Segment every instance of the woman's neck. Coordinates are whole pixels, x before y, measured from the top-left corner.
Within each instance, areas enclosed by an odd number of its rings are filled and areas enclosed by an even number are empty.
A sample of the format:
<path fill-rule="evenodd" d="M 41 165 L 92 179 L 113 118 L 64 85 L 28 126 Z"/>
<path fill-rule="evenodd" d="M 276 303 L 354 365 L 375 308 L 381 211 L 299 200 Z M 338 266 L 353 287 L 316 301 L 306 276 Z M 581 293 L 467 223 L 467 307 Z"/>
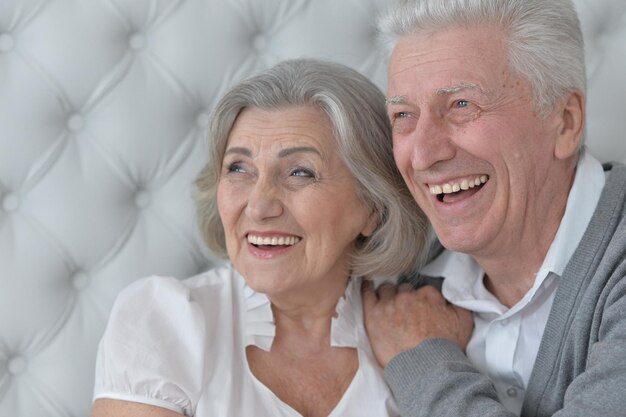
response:
<path fill-rule="evenodd" d="M 331 334 L 332 318 L 336 316 L 336 307 L 340 298 L 344 295 L 348 281 L 347 277 L 345 281 L 335 281 L 333 286 L 316 286 L 314 291 L 282 297 L 274 295 L 270 297 L 276 325 L 276 332 L 270 352 L 264 351 L 254 346 L 247 346 L 246 353 L 251 372 L 280 399 L 306 417 L 315 417 L 328 416 L 341 399 L 355 375 L 359 366 L 358 356 L 356 348 L 335 347 L 331 346 Z"/>
<path fill-rule="evenodd" d="M 294 335 L 299 335 L 314 338 L 327 339 L 330 333 L 330 327 L 331 319 L 336 316 L 336 307 L 339 300 L 345 293 L 349 279 L 347 276 L 344 280 L 336 280 L 324 285 L 323 284 L 296 292 L 292 292 L 288 294 L 267 294 L 272 305 L 277 335 L 284 333 Z"/>

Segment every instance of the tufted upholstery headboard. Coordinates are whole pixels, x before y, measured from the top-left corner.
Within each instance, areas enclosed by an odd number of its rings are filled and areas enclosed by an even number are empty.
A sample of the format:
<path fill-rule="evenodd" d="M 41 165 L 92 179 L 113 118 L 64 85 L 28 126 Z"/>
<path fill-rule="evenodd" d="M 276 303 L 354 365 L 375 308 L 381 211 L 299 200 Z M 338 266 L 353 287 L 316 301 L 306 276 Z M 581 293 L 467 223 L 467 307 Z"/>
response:
<path fill-rule="evenodd" d="M 205 159 L 204 133 L 210 111 L 221 94 L 237 80 L 285 58 L 311 56 L 340 61 L 363 72 L 385 89 L 385 59 L 374 49 L 373 17 L 385 0 L 0 0 L 0 417 L 87 417 L 90 408 L 95 350 L 117 291 L 139 277 L 157 273 L 184 278 L 217 263 L 198 240 L 191 198 L 191 182 Z M 626 160 L 626 3 L 622 0 L 577 0 L 586 37 L 589 74 L 588 115 L 588 145 L 601 160 Z"/>

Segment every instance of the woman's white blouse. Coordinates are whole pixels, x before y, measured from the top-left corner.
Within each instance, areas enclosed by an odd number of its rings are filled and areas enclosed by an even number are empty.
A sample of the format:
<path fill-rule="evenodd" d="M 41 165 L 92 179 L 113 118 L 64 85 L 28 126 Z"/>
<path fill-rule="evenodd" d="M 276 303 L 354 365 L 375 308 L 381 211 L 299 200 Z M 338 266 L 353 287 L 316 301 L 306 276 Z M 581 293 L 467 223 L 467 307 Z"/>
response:
<path fill-rule="evenodd" d="M 264 294 L 254 292 L 234 269 L 229 266 L 210 271 L 182 281 L 168 277 L 151 277 L 139 280 L 122 291 L 116 301 L 98 351 L 94 397 L 133 401 L 163 407 L 189 416 L 206 417 L 230 416 L 262 417 L 301 416 L 295 410 L 281 401 L 250 372 L 244 349 L 250 344 L 269 351 L 275 334 L 274 320 L 269 300 Z M 350 385 L 330 416 L 355 417 L 399 415 L 382 375 L 382 371 L 375 360 L 364 329 L 360 290 L 360 278 L 349 281 L 344 297 L 339 300 L 331 327 L 331 345 L 357 348 L 359 367 Z"/>

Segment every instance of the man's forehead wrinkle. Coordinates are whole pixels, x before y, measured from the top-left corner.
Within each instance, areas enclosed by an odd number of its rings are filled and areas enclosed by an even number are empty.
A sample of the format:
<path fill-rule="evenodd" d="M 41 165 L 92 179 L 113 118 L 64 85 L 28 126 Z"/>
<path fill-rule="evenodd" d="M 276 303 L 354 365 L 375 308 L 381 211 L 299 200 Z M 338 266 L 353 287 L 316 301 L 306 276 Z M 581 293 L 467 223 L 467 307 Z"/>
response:
<path fill-rule="evenodd" d="M 414 74 L 414 72 L 419 72 L 421 67 L 432 64 L 441 64 L 447 61 L 451 61 L 453 62 L 459 59 L 459 56 L 452 56 L 448 55 L 444 56 L 438 56 L 431 54 L 419 54 L 415 54 L 407 55 L 397 60 L 397 63 L 390 65 L 390 76 L 397 76 L 409 72 L 410 74 Z"/>
<path fill-rule="evenodd" d="M 397 66 L 401 67 L 399 72 L 401 72 L 412 69 L 415 67 L 417 67 L 435 62 L 440 62 L 443 60 L 440 58 L 431 56 L 431 54 L 423 53 L 425 52 L 419 53 L 415 52 L 413 53 L 407 54 L 398 60 L 399 65 Z"/>
<path fill-rule="evenodd" d="M 408 45 L 404 48 L 411 48 L 407 51 L 403 51 L 403 53 L 399 60 L 409 60 L 426 56 L 433 56 L 435 57 L 442 54 L 449 55 L 451 50 L 453 51 L 462 51 L 460 52 L 454 52 L 451 56 L 473 56 L 477 52 L 471 45 L 449 44 L 442 45 L 438 45 L 434 48 L 431 48 L 427 45 Z"/>

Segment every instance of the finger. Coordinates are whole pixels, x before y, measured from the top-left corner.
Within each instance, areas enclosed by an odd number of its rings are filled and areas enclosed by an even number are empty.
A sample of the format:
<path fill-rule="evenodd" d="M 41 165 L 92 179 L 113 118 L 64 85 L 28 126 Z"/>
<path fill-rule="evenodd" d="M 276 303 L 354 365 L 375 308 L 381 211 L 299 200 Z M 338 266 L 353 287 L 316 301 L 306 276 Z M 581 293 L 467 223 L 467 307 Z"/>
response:
<path fill-rule="evenodd" d="M 419 296 L 425 300 L 430 303 L 437 304 L 445 304 L 446 301 L 440 291 L 430 285 L 425 285 L 417 290 Z"/>
<path fill-rule="evenodd" d="M 396 285 L 389 282 L 385 282 L 378 286 L 377 291 L 379 300 L 386 300 L 394 297 L 397 292 L 397 288 Z"/>
<path fill-rule="evenodd" d="M 457 315 L 459 318 L 460 322 L 466 325 L 472 325 L 473 327 L 473 314 L 472 312 L 460 307 L 452 305 L 452 307 L 455 311 Z"/>
<path fill-rule="evenodd" d="M 403 283 L 398 286 L 397 291 L 398 293 L 403 292 L 409 292 L 414 290 L 413 286 L 409 283 L 405 283 L 407 282 Z"/>
<path fill-rule="evenodd" d="M 369 280 L 363 280 L 361 287 L 362 293 L 362 301 L 364 310 L 368 311 L 374 308 L 378 300 L 378 296 L 372 282 Z"/>

